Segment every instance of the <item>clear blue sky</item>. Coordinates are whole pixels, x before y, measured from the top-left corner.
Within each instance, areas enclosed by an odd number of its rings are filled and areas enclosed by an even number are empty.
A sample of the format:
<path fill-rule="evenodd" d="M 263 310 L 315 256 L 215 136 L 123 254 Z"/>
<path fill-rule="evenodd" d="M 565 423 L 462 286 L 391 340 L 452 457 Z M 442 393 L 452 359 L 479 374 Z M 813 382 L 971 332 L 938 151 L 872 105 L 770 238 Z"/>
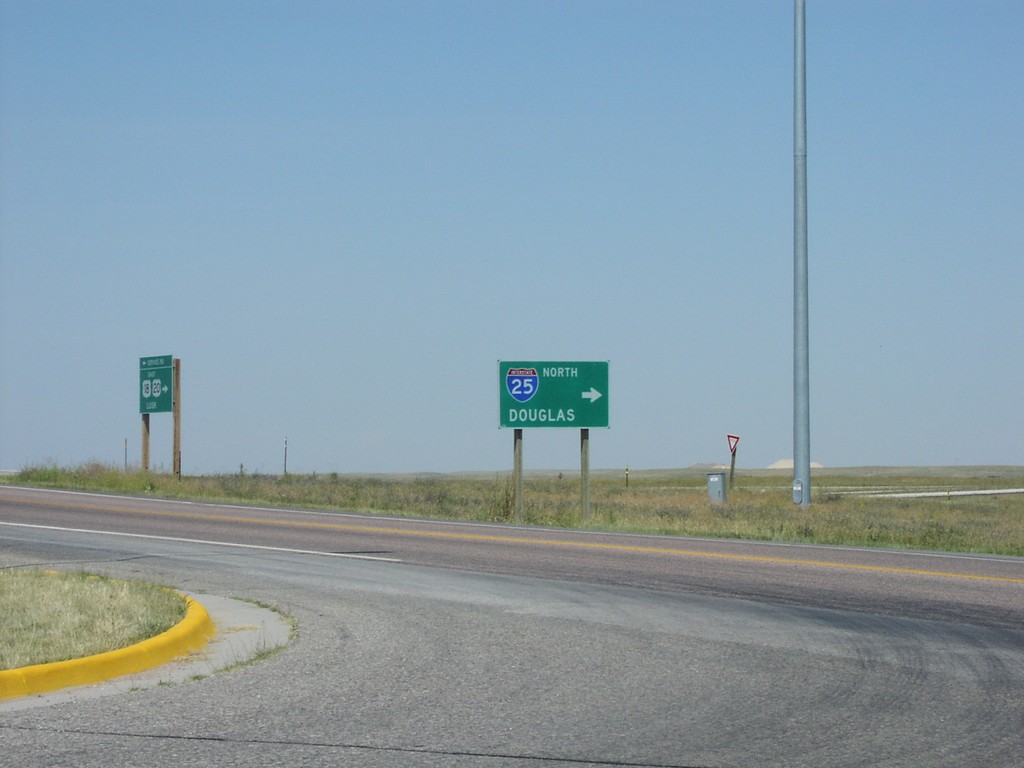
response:
<path fill-rule="evenodd" d="M 0 0 L 0 468 L 98 460 L 139 463 L 138 358 L 169 353 L 182 359 L 184 472 L 281 471 L 286 436 L 291 472 L 401 472 L 511 469 L 512 433 L 498 428 L 497 359 L 610 361 L 610 428 L 591 433 L 591 467 L 659 468 L 728 461 L 727 432 L 740 434 L 738 467 L 762 467 L 792 454 L 793 3 L 789 0 L 458 2 L 63 2 Z M 1024 5 L 1019 0 L 807 1 L 808 124 L 812 460 L 828 466 L 1024 463 Z M 524 441 L 527 468 L 578 467 L 578 431 L 531 430 Z M 153 416 L 153 463 L 171 466 L 171 416 Z"/>

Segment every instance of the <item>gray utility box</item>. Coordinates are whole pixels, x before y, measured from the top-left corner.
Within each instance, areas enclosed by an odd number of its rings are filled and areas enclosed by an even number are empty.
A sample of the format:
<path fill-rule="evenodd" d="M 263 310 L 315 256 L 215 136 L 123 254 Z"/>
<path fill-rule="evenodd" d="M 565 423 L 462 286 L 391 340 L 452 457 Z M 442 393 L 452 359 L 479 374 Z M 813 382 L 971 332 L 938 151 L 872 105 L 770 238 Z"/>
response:
<path fill-rule="evenodd" d="M 707 478 L 708 494 L 712 503 L 719 504 L 727 502 L 726 477 L 724 472 L 718 473 L 708 473 Z"/>

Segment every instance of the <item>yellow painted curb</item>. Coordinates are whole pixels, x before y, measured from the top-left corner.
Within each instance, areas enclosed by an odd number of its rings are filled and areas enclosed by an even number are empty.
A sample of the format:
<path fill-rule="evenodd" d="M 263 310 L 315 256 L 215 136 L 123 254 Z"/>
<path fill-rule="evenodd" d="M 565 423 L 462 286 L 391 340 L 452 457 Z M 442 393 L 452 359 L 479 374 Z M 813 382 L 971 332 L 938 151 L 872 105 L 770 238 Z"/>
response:
<path fill-rule="evenodd" d="M 47 692 L 69 687 L 96 683 L 153 668 L 204 646 L 215 633 L 216 627 L 203 606 L 183 594 L 187 608 L 185 618 L 162 634 L 128 647 L 83 658 L 0 671 L 0 700 Z"/>

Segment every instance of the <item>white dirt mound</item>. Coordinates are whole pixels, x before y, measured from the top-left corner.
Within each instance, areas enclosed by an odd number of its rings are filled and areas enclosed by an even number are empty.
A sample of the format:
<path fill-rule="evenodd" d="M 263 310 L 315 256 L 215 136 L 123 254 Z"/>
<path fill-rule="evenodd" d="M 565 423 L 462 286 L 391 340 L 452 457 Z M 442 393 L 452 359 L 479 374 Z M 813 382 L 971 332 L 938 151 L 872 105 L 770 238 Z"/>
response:
<path fill-rule="evenodd" d="M 792 469 L 794 466 L 794 459 L 781 459 L 766 467 L 769 469 Z M 819 469 L 823 468 L 823 464 L 811 461 L 810 467 Z"/>

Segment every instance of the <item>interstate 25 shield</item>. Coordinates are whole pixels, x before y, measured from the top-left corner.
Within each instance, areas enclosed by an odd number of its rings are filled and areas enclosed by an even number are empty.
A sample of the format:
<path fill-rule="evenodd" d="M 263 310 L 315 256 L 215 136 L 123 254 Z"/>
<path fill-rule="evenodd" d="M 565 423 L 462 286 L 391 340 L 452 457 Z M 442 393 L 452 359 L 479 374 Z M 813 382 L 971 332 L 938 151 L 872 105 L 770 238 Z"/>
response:
<path fill-rule="evenodd" d="M 510 368 L 506 375 L 506 386 L 509 393 L 517 402 L 524 403 L 530 400 L 538 392 L 539 378 L 536 368 Z"/>

